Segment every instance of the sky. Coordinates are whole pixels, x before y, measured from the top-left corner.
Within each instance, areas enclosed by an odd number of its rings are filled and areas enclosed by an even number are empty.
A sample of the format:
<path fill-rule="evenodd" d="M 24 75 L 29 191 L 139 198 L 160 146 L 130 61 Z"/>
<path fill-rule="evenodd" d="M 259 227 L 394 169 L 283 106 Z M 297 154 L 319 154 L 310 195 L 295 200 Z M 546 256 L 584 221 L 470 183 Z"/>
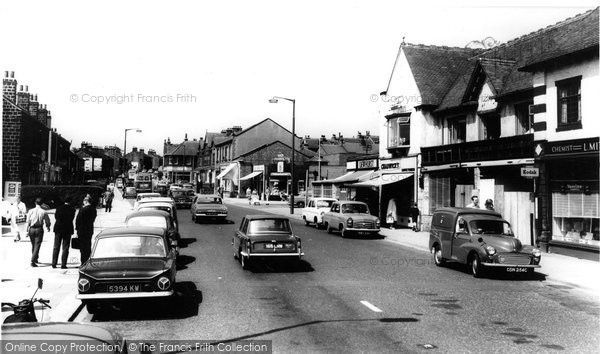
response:
<path fill-rule="evenodd" d="M 19 85 L 26 85 L 52 113 L 52 126 L 75 147 L 86 141 L 98 146 L 116 145 L 123 148 L 125 128 L 140 128 L 142 133 L 128 132 L 127 148 L 153 149 L 162 154 L 164 140 L 168 138 L 174 143 L 182 141 L 186 132 L 189 139 L 202 138 L 206 131 L 217 132 L 232 126 L 247 127 L 268 117 L 291 130 L 293 105 L 286 100 L 272 105 L 268 101 L 273 95 L 296 99 L 296 135 L 316 137 L 341 133 L 345 137 L 357 136 L 358 131 L 379 135 L 378 103 L 373 101 L 386 87 L 401 42 L 463 47 L 471 41 L 492 37 L 502 43 L 599 6 L 597 0 L 545 1 L 417 1 L 245 1 L 234 1 L 4 1 L 0 3 L 0 33 L 2 37 L 1 70 L 14 72 Z"/>

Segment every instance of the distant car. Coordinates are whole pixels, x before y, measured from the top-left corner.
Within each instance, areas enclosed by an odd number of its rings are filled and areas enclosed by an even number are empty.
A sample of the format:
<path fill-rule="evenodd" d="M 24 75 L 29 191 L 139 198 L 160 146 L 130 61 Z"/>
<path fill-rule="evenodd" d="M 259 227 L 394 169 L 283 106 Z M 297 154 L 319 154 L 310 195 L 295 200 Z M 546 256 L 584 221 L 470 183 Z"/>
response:
<path fill-rule="evenodd" d="M 298 194 L 300 195 L 295 195 L 294 198 L 294 207 L 303 208 L 305 207 L 306 201 L 306 196 L 305 192 L 302 192 Z M 287 200 L 287 204 L 290 205 L 291 203 L 291 198 L 288 196 L 286 196 Z"/>
<path fill-rule="evenodd" d="M 115 186 L 120 189 L 124 187 L 124 184 L 122 179 L 117 179 L 115 183 Z"/>
<path fill-rule="evenodd" d="M 281 216 L 267 215 L 247 215 L 242 220 L 239 228 L 235 233 L 232 242 L 234 257 L 240 260 L 241 265 L 243 269 L 248 269 L 253 261 L 258 259 L 273 258 L 288 258 L 299 261 L 304 254 L 302 251 L 301 239 L 294 235 L 289 219 Z"/>
<path fill-rule="evenodd" d="M 161 183 L 160 183 L 156 185 L 155 190 L 158 193 L 162 196 L 165 197 L 168 195 L 169 188 L 167 184 Z"/>
<path fill-rule="evenodd" d="M 135 187 L 131 186 L 127 186 L 129 187 L 126 187 L 123 193 L 123 198 L 136 198 L 137 194 Z"/>
<path fill-rule="evenodd" d="M 128 227 L 134 227 L 143 226 L 156 227 L 164 229 L 166 237 L 167 237 L 169 242 L 167 243 L 169 247 L 175 247 L 178 253 L 178 248 L 180 239 L 180 235 L 175 222 L 171 215 L 166 211 L 151 209 L 145 209 L 133 212 L 127 215 L 125 219 L 125 225 Z"/>
<path fill-rule="evenodd" d="M 43 339 L 46 343 L 84 343 L 91 348 L 110 348 L 110 351 L 98 350 L 100 352 L 108 352 L 116 354 L 131 354 L 140 352 L 133 347 L 129 346 L 126 340 L 118 333 L 109 329 L 94 325 L 72 322 L 31 322 L 27 323 L 2 324 L 2 338 L 5 343 L 15 343 L 14 349 L 17 349 L 16 343 L 25 343 L 38 342 Z M 75 347 L 67 350 L 67 352 L 76 352 Z M 42 348 L 38 346 L 38 351 Z"/>
<path fill-rule="evenodd" d="M 195 192 L 191 189 L 187 189 L 184 188 L 180 189 L 171 191 L 171 196 L 175 202 L 178 208 L 191 208 L 192 204 L 195 197 Z"/>
<path fill-rule="evenodd" d="M 158 193 L 150 192 L 145 192 L 143 193 L 138 193 L 136 196 L 136 200 L 134 203 L 134 207 L 133 205 L 134 210 L 137 209 L 137 205 L 138 206 L 140 201 L 144 199 L 151 198 L 155 198 L 160 197 L 162 196 Z"/>
<path fill-rule="evenodd" d="M 302 218 L 305 222 L 306 226 L 312 223 L 319 229 L 322 225 L 322 217 L 324 213 L 330 210 L 333 203 L 338 201 L 334 198 L 317 197 L 309 199 L 307 206 L 302 210 Z"/>
<path fill-rule="evenodd" d="M 377 235 L 380 230 L 380 220 L 378 217 L 371 215 L 368 207 L 366 203 L 355 201 L 341 201 L 333 203 L 329 211 L 324 213 L 322 217 L 322 221 L 329 234 L 335 230 L 339 231 L 342 237 L 346 237 L 350 234 L 363 235 Z"/>
<path fill-rule="evenodd" d="M 176 276 L 176 253 L 174 249 L 169 249 L 164 236 L 164 229 L 152 227 L 119 227 L 106 229 L 96 236 L 90 259 L 79 268 L 78 289 L 78 298 L 85 304 L 89 313 L 93 314 L 105 303 L 117 302 L 130 299 L 169 297 L 173 295 Z"/>
<path fill-rule="evenodd" d="M 510 224 L 497 212 L 473 208 L 447 208 L 437 208 L 433 213 L 431 223 L 429 245 L 435 264 L 440 267 L 447 261 L 453 261 L 469 265 L 474 276 L 479 277 L 483 276 L 486 270 L 497 269 L 513 274 L 533 272 L 534 268 L 540 268 L 541 251 L 533 246 L 523 246 L 519 239 L 514 236 Z"/>
<path fill-rule="evenodd" d="M 159 201 L 151 199 L 147 199 L 140 202 L 139 206 L 133 211 L 152 210 L 159 210 L 164 211 L 169 213 L 173 219 L 177 230 L 178 228 L 177 210 L 174 201 Z"/>
<path fill-rule="evenodd" d="M 181 187 L 181 188 L 185 189 L 192 190 L 194 189 L 194 185 L 190 183 L 183 183 Z"/>
<path fill-rule="evenodd" d="M 228 208 L 224 205 L 220 196 L 211 194 L 206 195 L 200 194 L 194 197 L 190 208 L 192 221 L 197 222 L 208 219 L 211 220 L 220 220 L 222 221 L 226 219 L 228 215 Z"/>

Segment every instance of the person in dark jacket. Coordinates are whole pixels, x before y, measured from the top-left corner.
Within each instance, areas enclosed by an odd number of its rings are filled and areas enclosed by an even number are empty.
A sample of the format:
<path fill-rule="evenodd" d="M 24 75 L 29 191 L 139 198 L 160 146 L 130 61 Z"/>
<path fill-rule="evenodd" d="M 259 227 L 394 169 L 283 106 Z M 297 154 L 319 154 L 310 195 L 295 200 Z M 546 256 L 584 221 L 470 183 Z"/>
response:
<path fill-rule="evenodd" d="M 420 211 L 419 211 L 417 203 L 414 203 L 412 207 L 411 206 L 410 211 L 412 222 L 412 230 L 416 232 L 421 230 L 420 229 L 419 224 L 419 219 Z"/>
<path fill-rule="evenodd" d="M 91 199 L 85 198 L 83 202 L 83 207 L 79 211 L 76 218 L 76 226 L 77 234 L 79 239 L 81 256 L 81 262 L 82 266 L 89 258 L 91 253 L 91 244 L 94 228 L 94 224 L 97 214 L 96 209 L 91 204 Z"/>
<path fill-rule="evenodd" d="M 55 232 L 54 245 L 52 259 L 52 268 L 56 268 L 57 265 L 59 252 L 62 244 L 61 269 L 66 269 L 67 267 L 69 250 L 71 237 L 74 232 L 73 222 L 75 215 L 75 209 L 71 206 L 69 201 L 65 201 L 64 204 L 56 208 L 55 215 L 54 234 Z"/>

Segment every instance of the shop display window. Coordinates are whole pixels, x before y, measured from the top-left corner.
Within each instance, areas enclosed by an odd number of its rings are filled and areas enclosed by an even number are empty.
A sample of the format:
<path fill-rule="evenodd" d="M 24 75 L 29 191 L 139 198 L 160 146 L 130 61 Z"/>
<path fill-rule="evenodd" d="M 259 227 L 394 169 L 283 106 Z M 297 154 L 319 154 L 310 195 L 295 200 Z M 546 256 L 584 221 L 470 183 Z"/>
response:
<path fill-rule="evenodd" d="M 598 211 L 598 193 L 587 194 L 569 193 L 565 194 L 557 193 L 553 193 L 553 225 L 552 230 L 553 240 L 555 240 L 600 246 L 599 223 L 600 219 Z"/>

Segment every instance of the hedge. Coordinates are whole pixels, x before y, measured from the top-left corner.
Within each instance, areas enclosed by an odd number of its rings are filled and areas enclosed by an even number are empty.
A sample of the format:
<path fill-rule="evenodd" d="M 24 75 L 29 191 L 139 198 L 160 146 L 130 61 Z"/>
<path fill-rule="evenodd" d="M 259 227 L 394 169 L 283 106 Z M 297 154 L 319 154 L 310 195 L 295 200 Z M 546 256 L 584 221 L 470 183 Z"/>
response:
<path fill-rule="evenodd" d="M 89 194 L 92 196 L 92 205 L 97 206 L 98 202 L 105 190 L 101 187 L 88 185 L 26 185 L 21 187 L 21 200 L 26 204 L 27 208 L 31 208 L 35 207 L 35 201 L 38 197 L 42 198 L 42 202 L 47 205 L 50 209 L 53 209 L 67 201 L 71 202 L 73 206 L 80 207 L 86 195 Z"/>

